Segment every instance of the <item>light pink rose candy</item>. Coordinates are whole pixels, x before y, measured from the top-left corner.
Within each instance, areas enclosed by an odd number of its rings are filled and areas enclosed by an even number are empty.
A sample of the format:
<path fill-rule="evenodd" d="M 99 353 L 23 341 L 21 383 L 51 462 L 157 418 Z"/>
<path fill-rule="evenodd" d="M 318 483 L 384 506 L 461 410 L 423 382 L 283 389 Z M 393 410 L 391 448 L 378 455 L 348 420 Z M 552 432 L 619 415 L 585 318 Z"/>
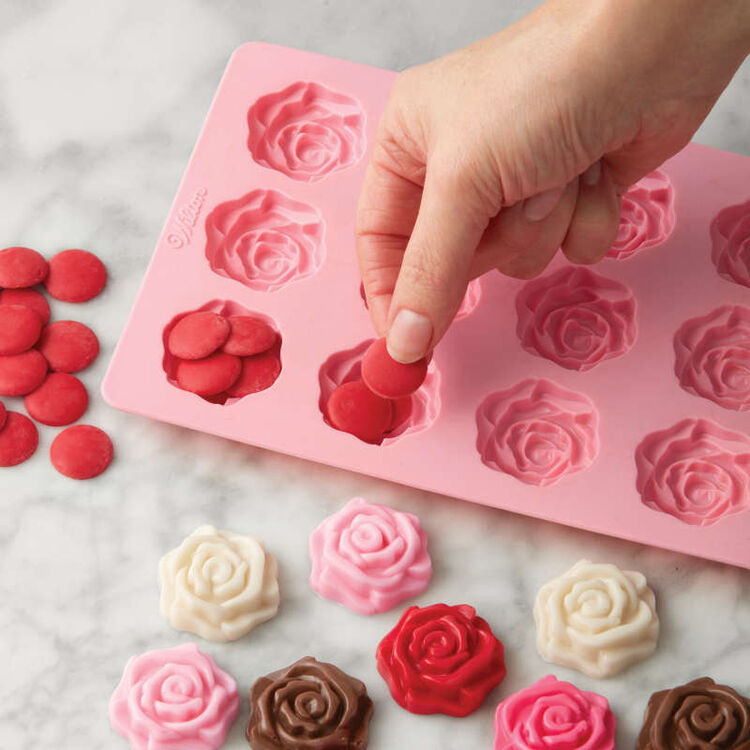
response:
<path fill-rule="evenodd" d="M 310 584 L 313 589 L 324 597 L 340 603 L 358 613 L 368 615 L 392 610 L 399 603 L 424 591 L 431 579 L 432 567 L 427 548 L 427 539 L 416 516 L 391 509 L 382 505 L 370 504 L 361 498 L 354 498 L 337 513 L 324 520 L 310 535 L 309 548 L 312 565 Z"/>
<path fill-rule="evenodd" d="M 188 643 L 171 649 L 156 650 L 132 657 L 127 663 L 121 680 L 110 700 L 109 714 L 112 727 L 137 750 L 214 750 L 223 744 L 227 733 L 239 710 L 239 699 L 236 682 L 219 668 L 211 657 L 200 652 L 195 644 Z"/>

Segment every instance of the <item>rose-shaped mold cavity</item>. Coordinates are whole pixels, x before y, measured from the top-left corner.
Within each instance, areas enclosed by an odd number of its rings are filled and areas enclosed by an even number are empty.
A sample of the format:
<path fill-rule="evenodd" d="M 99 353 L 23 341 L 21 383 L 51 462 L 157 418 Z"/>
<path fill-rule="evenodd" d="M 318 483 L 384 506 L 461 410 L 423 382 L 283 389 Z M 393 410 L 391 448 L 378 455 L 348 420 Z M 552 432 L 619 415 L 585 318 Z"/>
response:
<path fill-rule="evenodd" d="M 239 710 L 239 698 L 236 683 L 230 676 L 219 668 L 211 657 L 200 652 L 195 644 L 189 643 L 169 649 L 150 651 L 130 659 L 109 704 L 110 721 L 115 731 L 129 741 L 134 750 L 177 750 L 184 747 L 193 750 L 215 750 L 223 744 L 227 733 Z"/>
<path fill-rule="evenodd" d="M 330 89 L 318 83 L 308 82 L 297 82 L 280 91 L 267 94 L 258 99 L 249 109 L 247 117 L 249 132 L 247 144 L 254 160 L 265 167 L 279 171 L 293 179 L 308 182 L 320 180 L 327 175 L 354 165 L 362 158 L 366 148 L 365 124 L 366 116 L 361 104 L 353 97 Z"/>
<path fill-rule="evenodd" d="M 700 526 L 710 526 L 727 516 L 747 510 L 750 505 L 750 440 L 743 434 L 728 430 L 708 420 L 702 419 L 685 419 L 667 429 L 650 433 L 637 447 L 635 457 L 637 472 L 636 486 L 643 503 L 651 509 L 672 515 L 684 523 Z"/>
<path fill-rule="evenodd" d="M 424 382 L 420 389 L 410 397 L 410 407 L 398 410 L 400 416 L 385 436 L 382 445 L 389 445 L 401 437 L 428 429 L 438 417 L 441 408 L 440 393 L 440 374 L 434 362 L 431 362 Z M 326 415 L 326 406 L 333 391 L 341 384 L 361 379 L 361 359 L 374 340 L 369 339 L 350 349 L 341 351 L 332 355 L 324 362 L 319 371 L 319 408 L 325 422 L 334 429 Z"/>
<path fill-rule="evenodd" d="M 407 609 L 396 626 L 379 644 L 376 654 L 378 671 L 386 682 L 395 701 L 406 710 L 416 714 L 441 713 L 454 716 L 466 716 L 479 708 L 490 691 L 505 678 L 504 650 L 502 643 L 495 637 L 486 621 L 477 615 L 473 607 L 466 605 L 450 606 L 442 603 L 423 608 L 414 606 Z"/>
<path fill-rule="evenodd" d="M 432 574 L 432 564 L 427 549 L 427 538 L 416 516 L 367 502 L 362 498 L 353 498 L 338 512 L 324 520 L 310 535 L 309 548 L 312 568 L 310 579 L 310 586 L 322 596 L 341 603 L 357 613 L 368 615 L 388 611 L 404 600 L 422 593 L 428 585 Z"/>
<path fill-rule="evenodd" d="M 601 276 L 585 268 L 570 266 L 525 284 L 516 299 L 518 338 L 526 351 L 548 359 L 567 369 L 579 371 L 589 370 L 601 362 L 625 354 L 633 345 L 637 332 L 635 299 L 631 290 L 621 283 Z"/>
<path fill-rule="evenodd" d="M 163 352 L 162 367 L 170 384 L 180 389 L 177 379 L 177 370 L 180 360 L 170 353 L 168 346 L 169 335 L 176 324 L 186 316 L 194 312 L 209 311 L 228 317 L 235 316 L 248 316 L 262 320 L 277 332 L 277 341 L 269 351 L 275 354 L 281 363 L 282 336 L 273 318 L 251 310 L 233 301 L 214 299 L 197 308 L 182 312 L 174 316 L 164 328 L 162 334 Z M 192 394 L 214 404 L 231 405 L 236 403 L 242 399 L 222 394 L 217 396 L 205 397 Z"/>
<path fill-rule="evenodd" d="M 253 750 L 366 750 L 369 724 L 373 709 L 373 705 L 362 682 L 348 675 L 333 665 L 306 656 L 287 668 L 260 678 L 253 685 L 250 696 L 250 715 L 246 731 L 247 740 Z"/>
<path fill-rule="evenodd" d="M 655 170 L 630 188 L 622 198 L 619 228 L 615 242 L 608 252 L 606 257 L 620 259 L 628 258 L 644 249 L 661 244 L 671 235 L 675 224 L 675 191 L 667 174 L 659 170 Z"/>
<path fill-rule="evenodd" d="M 728 280 L 745 286 L 750 287 L 750 201 L 725 208 L 711 221 L 710 232 L 712 244 L 712 259 L 720 276 Z"/>
<path fill-rule="evenodd" d="M 454 318 L 454 321 L 465 318 L 473 313 L 481 300 L 482 293 L 481 280 L 478 278 L 469 282 L 467 289 L 461 304 Z M 360 295 L 364 303 L 366 308 L 368 307 L 363 283 L 360 283 Z"/>
<path fill-rule="evenodd" d="M 598 413 L 592 402 L 583 394 L 565 389 L 553 382 L 541 379 L 527 379 L 508 389 L 499 391 L 488 396 L 477 409 L 476 418 L 478 433 L 476 446 L 483 463 L 490 468 L 507 473 L 525 483 L 540 486 L 553 484 L 569 474 L 583 470 L 590 466 L 596 458 L 599 450 Z"/>
<path fill-rule="evenodd" d="M 272 618 L 277 612 L 280 598 L 275 557 L 266 551 L 262 542 L 250 536 L 219 530 L 208 524 L 198 528 L 177 547 L 162 558 L 159 567 L 159 578 L 161 591 L 160 608 L 162 616 L 176 629 L 193 633 L 211 641 L 224 642 L 237 640 L 258 625 Z"/>
<path fill-rule="evenodd" d="M 725 408 L 740 411 L 750 410 L 750 308 L 739 306 L 723 306 L 704 316 L 691 319 L 685 322 L 677 332 L 674 339 L 675 359 L 675 372 L 682 387 L 692 394 L 706 398 Z"/>
<path fill-rule="evenodd" d="M 256 291 L 272 292 L 283 288 L 289 284 L 312 276 L 320 269 L 325 259 L 325 229 L 322 217 L 315 207 L 291 198 L 276 190 L 255 189 L 238 199 L 218 204 L 205 219 L 206 239 L 205 255 L 212 270 L 219 275 L 235 280 Z"/>
<path fill-rule="evenodd" d="M 615 750 L 615 737 L 616 721 L 606 698 L 595 693 L 582 691 L 570 683 L 558 680 L 550 674 L 529 687 L 511 695 L 498 705 L 495 717 L 495 750 Z"/>
<path fill-rule="evenodd" d="M 654 693 L 649 700 L 645 714 L 644 723 L 637 741 L 636 750 L 711 750 L 747 750 L 750 746 L 750 700 L 728 686 L 717 684 L 711 678 L 703 677 L 680 686 Z"/>
<path fill-rule="evenodd" d="M 576 669 L 591 677 L 598 678 L 611 677 L 652 654 L 655 650 L 659 632 L 659 623 L 655 605 L 655 596 L 641 572 L 624 571 L 611 564 L 595 564 L 582 559 L 563 575 L 550 581 L 541 588 L 536 597 L 534 610 L 537 632 L 537 650 L 546 661 Z"/>

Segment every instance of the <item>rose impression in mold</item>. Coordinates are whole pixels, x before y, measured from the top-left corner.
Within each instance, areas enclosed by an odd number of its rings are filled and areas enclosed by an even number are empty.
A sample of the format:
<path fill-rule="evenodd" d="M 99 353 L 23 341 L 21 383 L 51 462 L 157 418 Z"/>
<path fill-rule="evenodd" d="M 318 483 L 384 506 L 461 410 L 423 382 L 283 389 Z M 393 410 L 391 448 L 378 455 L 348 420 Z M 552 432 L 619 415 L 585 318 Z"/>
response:
<path fill-rule="evenodd" d="M 750 199 L 744 203 L 725 208 L 711 221 L 710 232 L 712 244 L 712 259 L 720 276 L 728 280 L 745 286 L 750 287 Z"/>

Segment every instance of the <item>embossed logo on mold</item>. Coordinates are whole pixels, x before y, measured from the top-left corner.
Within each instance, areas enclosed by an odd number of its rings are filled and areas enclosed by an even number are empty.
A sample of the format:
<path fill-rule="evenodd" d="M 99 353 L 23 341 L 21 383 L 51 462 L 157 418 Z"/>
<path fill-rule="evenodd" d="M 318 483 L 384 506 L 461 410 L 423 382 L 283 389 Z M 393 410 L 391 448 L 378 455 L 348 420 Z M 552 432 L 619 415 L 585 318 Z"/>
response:
<path fill-rule="evenodd" d="M 205 254 L 211 268 L 215 273 L 237 281 L 254 290 L 271 292 L 279 290 L 291 283 L 311 276 L 319 270 L 325 260 L 324 223 L 318 211 L 310 205 L 295 200 L 276 190 L 256 189 L 235 200 L 222 203 L 215 207 L 206 219 L 206 243 Z"/>
<path fill-rule="evenodd" d="M 282 90 L 261 96 L 250 108 L 247 117 L 249 132 L 247 144 L 254 160 L 262 166 L 279 171 L 293 179 L 308 182 L 317 181 L 329 174 L 352 166 L 362 158 L 366 148 L 365 126 L 366 116 L 361 104 L 351 96 L 334 91 L 320 84 L 311 82 L 297 82 Z"/>
<path fill-rule="evenodd" d="M 166 239 L 167 244 L 176 249 L 181 249 L 191 242 L 195 227 L 202 211 L 208 192 L 206 188 L 201 187 L 196 190 L 190 201 L 184 204 L 179 208 L 171 221 Z"/>
<path fill-rule="evenodd" d="M 649 434 L 636 449 L 635 458 L 637 469 L 636 485 L 644 504 L 654 510 L 669 514 L 685 523 L 700 526 L 710 526 L 726 516 L 747 510 L 750 505 L 750 440 L 745 435 L 728 430 L 710 421 L 702 419 L 685 419 L 669 428 Z"/>
<path fill-rule="evenodd" d="M 527 379 L 508 389 L 493 393 L 484 400 L 476 412 L 478 434 L 476 446 L 483 463 L 490 468 L 507 473 L 525 483 L 541 486 L 553 484 L 565 476 L 588 468 L 597 457 L 599 448 L 598 413 L 592 402 L 583 394 L 565 389 L 553 382 L 541 379 Z"/>
<path fill-rule="evenodd" d="M 712 242 L 712 259 L 720 276 L 730 281 L 750 287 L 750 199 L 747 202 L 725 208 L 714 218 L 711 224 L 710 231 Z"/>
<path fill-rule="evenodd" d="M 566 267 L 554 273 L 527 283 L 516 298 L 517 321 L 517 334 L 523 347 L 529 352 L 546 358 L 565 368 L 580 371 L 589 370 L 604 360 L 625 354 L 634 343 L 637 332 L 635 316 L 636 304 L 631 290 L 623 284 L 596 274 L 586 268 Z"/>

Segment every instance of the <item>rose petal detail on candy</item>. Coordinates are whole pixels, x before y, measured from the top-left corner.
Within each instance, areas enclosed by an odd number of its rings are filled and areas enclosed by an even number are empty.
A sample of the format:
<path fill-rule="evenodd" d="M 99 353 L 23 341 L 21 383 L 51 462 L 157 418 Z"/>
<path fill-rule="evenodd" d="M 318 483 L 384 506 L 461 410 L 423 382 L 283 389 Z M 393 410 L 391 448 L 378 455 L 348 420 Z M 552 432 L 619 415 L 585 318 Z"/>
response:
<path fill-rule="evenodd" d="M 629 258 L 644 249 L 663 243 L 672 233 L 675 223 L 675 191 L 667 174 L 659 170 L 655 170 L 643 178 L 629 189 L 622 198 L 619 228 L 615 242 L 608 252 L 606 257 L 620 259 Z"/>
<path fill-rule="evenodd" d="M 631 290 L 621 283 L 601 276 L 585 268 L 568 266 L 549 275 L 527 282 L 516 297 L 517 335 L 524 349 L 533 354 L 546 358 L 567 369 L 586 372 L 605 360 L 624 355 L 633 345 L 637 335 L 635 299 Z"/>
<path fill-rule="evenodd" d="M 159 567 L 159 577 L 161 590 L 160 609 L 162 616 L 176 629 L 193 633 L 211 641 L 226 642 L 239 639 L 261 623 L 271 619 L 277 612 L 280 600 L 276 560 L 265 548 L 262 542 L 250 536 L 221 531 L 210 525 L 205 525 L 198 528 L 177 547 L 162 558 Z"/>
<path fill-rule="evenodd" d="M 672 515 L 684 523 L 700 526 L 709 526 L 727 516 L 745 511 L 750 507 L 750 439 L 743 434 L 728 430 L 708 420 L 700 419 L 685 419 L 669 428 L 649 434 L 637 447 L 635 457 L 637 472 L 636 486 L 643 503 L 651 509 Z"/>
<path fill-rule="evenodd" d="M 361 159 L 366 147 L 365 125 L 366 115 L 360 103 L 352 97 L 332 90 L 318 83 L 297 82 L 282 90 L 262 96 L 249 109 L 247 117 L 249 132 L 247 144 L 254 160 L 265 167 L 279 171 L 292 179 L 309 182 L 317 181 L 329 174 L 350 167 Z"/>
<path fill-rule="evenodd" d="M 246 730 L 246 736 L 252 750 L 349 750 L 366 750 L 369 724 L 373 709 L 373 705 L 362 682 L 348 675 L 333 665 L 305 657 L 288 667 L 260 678 L 253 685 L 250 696 L 250 715 Z"/>
<path fill-rule="evenodd" d="M 714 748 L 718 750 L 747 750 L 750 746 L 750 700 L 726 685 L 716 684 L 711 678 L 703 677 L 680 686 L 654 693 L 649 700 L 644 719 L 644 723 L 637 741 L 636 750 L 689 750 Z"/>
<path fill-rule="evenodd" d="M 310 535 L 309 550 L 312 567 L 310 578 L 310 586 L 322 596 L 342 604 L 357 613 L 367 615 L 389 611 L 401 602 L 423 592 L 428 586 L 432 573 L 432 564 L 427 548 L 427 538 L 416 516 L 394 510 L 385 506 L 367 503 L 363 498 L 353 498 L 338 512 L 324 520 Z"/>
<path fill-rule="evenodd" d="M 655 650 L 659 632 L 659 622 L 655 606 L 655 596 L 641 572 L 624 571 L 611 564 L 597 564 L 582 559 L 563 575 L 548 582 L 538 592 L 534 607 L 537 635 L 537 649 L 545 661 L 576 669 L 593 678 L 611 677 L 651 655 Z"/>
<path fill-rule="evenodd" d="M 750 287 L 750 199 L 744 203 L 725 208 L 711 221 L 710 234 L 712 242 L 712 260 L 720 276 L 735 283 Z"/>
<path fill-rule="evenodd" d="M 376 654 L 378 671 L 386 682 L 393 698 L 400 706 L 415 714 L 441 713 L 453 716 L 466 716 L 479 708 L 490 691 L 500 683 L 506 675 L 503 644 L 495 637 L 486 621 L 477 616 L 473 607 L 466 605 L 450 606 L 442 603 L 423 608 L 412 606 L 406 610 L 396 626 L 379 644 Z"/>
<path fill-rule="evenodd" d="M 129 741 L 133 750 L 175 750 L 188 747 L 192 750 L 216 750 L 224 743 L 227 733 L 239 711 L 239 697 L 236 683 L 229 674 L 219 669 L 212 657 L 199 651 L 195 644 L 189 643 L 174 648 L 150 651 L 133 657 L 127 662 L 122 677 L 109 702 L 109 718 L 115 731 Z"/>
<path fill-rule="evenodd" d="M 585 469 L 593 463 L 599 451 L 598 415 L 593 403 L 583 394 L 567 390 L 548 380 L 527 379 L 508 389 L 491 394 L 482 402 L 476 413 L 478 433 L 476 446 L 483 463 L 490 468 L 507 473 L 528 484 L 545 486 L 555 483 L 565 476 Z"/>
<path fill-rule="evenodd" d="M 494 750 L 597 750 L 615 750 L 616 720 L 605 697 L 594 693 L 580 690 L 571 683 L 560 681 L 550 675 L 541 679 L 529 687 L 511 695 L 499 704 L 495 717 L 495 729 L 496 735 Z"/>

